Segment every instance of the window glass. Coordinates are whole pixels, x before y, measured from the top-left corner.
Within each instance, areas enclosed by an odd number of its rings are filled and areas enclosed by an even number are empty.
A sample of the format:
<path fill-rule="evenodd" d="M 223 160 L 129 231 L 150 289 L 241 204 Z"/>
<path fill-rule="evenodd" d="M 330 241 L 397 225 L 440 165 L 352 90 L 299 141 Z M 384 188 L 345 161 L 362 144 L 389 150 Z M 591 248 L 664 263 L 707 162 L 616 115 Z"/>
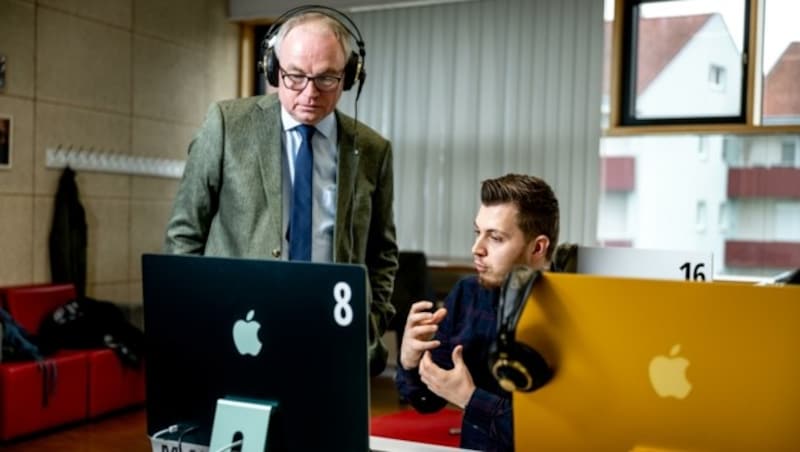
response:
<path fill-rule="evenodd" d="M 766 0 L 764 10 L 763 65 L 762 121 L 764 125 L 793 124 L 800 124 L 800 27 L 797 22 L 800 17 L 800 0 Z"/>
<path fill-rule="evenodd" d="M 655 135 L 632 137 L 606 137 L 601 140 L 600 154 L 603 165 L 601 202 L 599 212 L 598 242 L 626 243 L 637 248 L 710 251 L 714 254 L 714 270 L 719 275 L 752 276 L 772 276 L 787 270 L 800 267 L 800 167 L 794 159 L 789 166 L 786 143 L 797 143 L 800 135 L 737 136 L 733 135 Z"/>
<path fill-rule="evenodd" d="M 602 137 L 600 147 L 602 188 L 598 216 L 598 243 L 607 246 L 626 246 L 640 248 L 709 251 L 714 255 L 715 276 L 741 276 L 770 277 L 800 266 L 800 134 L 733 135 L 729 134 L 685 135 L 647 135 L 624 137 Z M 739 88 L 726 66 L 710 60 L 696 66 L 698 83 L 710 90 L 727 95 Z M 608 104 L 614 0 L 606 0 L 602 124 L 608 124 Z M 800 16 L 800 3 L 795 0 L 767 0 L 766 6 L 788 17 L 779 18 L 791 24 L 786 30 L 800 31 L 795 18 Z M 743 35 L 743 18 L 717 2 L 717 14 L 722 16 L 734 47 L 741 50 L 741 42 L 733 38 Z M 800 99 L 800 56 L 783 61 L 796 61 L 798 70 L 789 85 L 772 85 L 773 98 Z M 713 3 L 701 1 L 662 2 L 682 5 L 668 17 L 686 17 L 710 13 L 689 5 Z M 676 86 L 654 106 L 653 112 L 668 113 L 675 99 L 686 95 L 683 87 Z M 765 37 L 764 67 L 766 75 L 780 58 L 781 52 L 773 51 L 772 58 L 766 48 L 770 45 Z M 779 26 L 772 30 L 767 13 L 767 36 L 782 34 Z M 793 47 L 797 37 L 783 39 L 782 49 Z M 668 16 L 654 9 L 646 14 Z M 662 3 L 643 6 L 656 8 Z M 780 121 L 789 122 L 786 116 Z"/>
<path fill-rule="evenodd" d="M 724 67 L 716 64 L 711 64 L 709 68 L 709 83 L 712 89 L 719 90 L 724 90 L 725 86 L 726 78 L 726 71 Z"/>
<path fill-rule="evenodd" d="M 742 95 L 744 83 L 743 52 L 745 13 L 745 0 L 683 0 L 673 1 L 644 2 L 639 5 L 634 47 L 635 57 L 635 92 L 631 93 L 635 100 L 634 119 L 738 117 L 743 115 Z"/>
<path fill-rule="evenodd" d="M 797 141 L 792 139 L 788 139 L 782 143 L 781 162 L 783 166 L 794 166 L 796 163 L 797 145 Z"/>

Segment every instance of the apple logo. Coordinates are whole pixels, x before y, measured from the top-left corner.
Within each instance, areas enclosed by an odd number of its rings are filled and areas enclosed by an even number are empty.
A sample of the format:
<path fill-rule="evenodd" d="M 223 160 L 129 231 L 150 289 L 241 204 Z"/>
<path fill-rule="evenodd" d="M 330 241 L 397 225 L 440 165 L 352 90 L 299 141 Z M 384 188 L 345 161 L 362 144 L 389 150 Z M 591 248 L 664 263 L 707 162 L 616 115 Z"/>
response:
<path fill-rule="evenodd" d="M 233 327 L 233 338 L 236 348 L 241 355 L 249 355 L 256 356 L 262 348 L 262 344 L 258 337 L 258 332 L 260 325 L 257 321 L 253 321 L 254 314 L 254 310 L 250 310 L 246 316 L 246 320 L 237 320 Z"/>
<path fill-rule="evenodd" d="M 680 344 L 675 344 L 670 351 L 670 357 L 660 355 L 653 358 L 650 363 L 649 368 L 649 375 L 651 384 L 657 394 L 661 397 L 674 397 L 678 399 L 683 399 L 688 395 L 692 388 L 691 384 L 686 377 L 686 370 L 690 363 L 688 359 L 677 356 L 680 352 Z"/>

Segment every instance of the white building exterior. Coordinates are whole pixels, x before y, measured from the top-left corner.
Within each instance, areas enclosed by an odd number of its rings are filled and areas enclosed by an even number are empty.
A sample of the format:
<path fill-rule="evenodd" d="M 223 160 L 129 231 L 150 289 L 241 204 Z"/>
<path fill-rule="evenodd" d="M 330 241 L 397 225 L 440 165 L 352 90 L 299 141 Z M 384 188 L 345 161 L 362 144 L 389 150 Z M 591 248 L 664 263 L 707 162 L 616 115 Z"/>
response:
<path fill-rule="evenodd" d="M 606 137 L 601 140 L 600 158 L 631 157 L 635 162 L 635 181 L 630 191 L 605 191 L 601 197 L 598 224 L 599 243 L 616 242 L 640 248 L 711 251 L 714 255 L 714 272 L 729 274 L 770 275 L 787 268 L 800 267 L 800 263 L 742 267 L 726 265 L 726 243 L 730 241 L 774 242 L 800 242 L 800 196 L 772 197 L 767 190 L 764 195 L 728 195 L 730 168 L 800 166 L 800 138 L 793 136 L 770 135 L 746 137 L 727 135 L 651 135 L 639 137 Z M 638 118 L 737 115 L 741 107 L 741 57 L 721 16 L 712 13 L 685 43 L 676 43 L 681 46 L 646 85 L 639 87 L 636 114 Z M 663 21 L 697 20 L 697 15 L 657 19 Z M 796 183 L 800 194 L 800 171 L 787 183 Z"/>

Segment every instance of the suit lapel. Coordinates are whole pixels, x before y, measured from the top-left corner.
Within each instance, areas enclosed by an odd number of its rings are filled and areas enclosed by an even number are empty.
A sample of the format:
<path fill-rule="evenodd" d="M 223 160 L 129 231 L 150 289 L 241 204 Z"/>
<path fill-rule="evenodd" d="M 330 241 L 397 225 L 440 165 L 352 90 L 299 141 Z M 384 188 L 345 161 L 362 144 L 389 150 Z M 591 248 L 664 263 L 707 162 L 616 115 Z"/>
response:
<path fill-rule="evenodd" d="M 252 143 L 258 150 L 259 168 L 267 202 L 274 202 L 274 205 L 269 206 L 277 215 L 279 226 L 281 221 L 282 205 L 281 137 L 282 131 L 280 116 L 280 108 L 276 96 L 265 96 L 257 102 L 260 108 L 256 112 L 254 120 L 257 124 L 251 130 L 255 135 Z"/>
<path fill-rule="evenodd" d="M 336 220 L 334 232 L 334 262 L 348 262 L 353 260 L 353 254 L 350 229 L 353 225 L 353 217 L 352 206 L 355 189 L 359 156 L 353 147 L 354 129 L 351 121 L 343 120 L 342 115 L 337 113 L 338 137 L 337 199 Z"/>

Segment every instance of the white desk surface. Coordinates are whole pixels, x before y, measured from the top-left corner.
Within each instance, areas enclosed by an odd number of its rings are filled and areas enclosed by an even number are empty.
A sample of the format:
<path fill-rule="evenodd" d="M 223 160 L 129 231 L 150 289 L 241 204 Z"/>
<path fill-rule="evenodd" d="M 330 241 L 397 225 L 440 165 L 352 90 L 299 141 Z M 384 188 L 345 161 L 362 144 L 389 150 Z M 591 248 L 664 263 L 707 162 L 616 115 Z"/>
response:
<path fill-rule="evenodd" d="M 390 438 L 374 436 L 370 436 L 370 448 L 382 452 L 463 452 L 468 450 L 463 449 L 431 444 L 422 443 Z M 159 452 L 163 450 L 165 445 L 168 450 L 177 450 L 177 442 L 172 440 L 157 439 L 151 438 L 152 452 Z M 208 447 L 183 442 L 182 449 L 188 452 L 208 452 Z"/>
<path fill-rule="evenodd" d="M 467 451 L 467 449 L 456 448 L 445 446 L 430 444 L 409 441 L 383 437 L 374 436 L 370 436 L 370 447 L 376 451 L 395 452 L 440 452 Z"/>

